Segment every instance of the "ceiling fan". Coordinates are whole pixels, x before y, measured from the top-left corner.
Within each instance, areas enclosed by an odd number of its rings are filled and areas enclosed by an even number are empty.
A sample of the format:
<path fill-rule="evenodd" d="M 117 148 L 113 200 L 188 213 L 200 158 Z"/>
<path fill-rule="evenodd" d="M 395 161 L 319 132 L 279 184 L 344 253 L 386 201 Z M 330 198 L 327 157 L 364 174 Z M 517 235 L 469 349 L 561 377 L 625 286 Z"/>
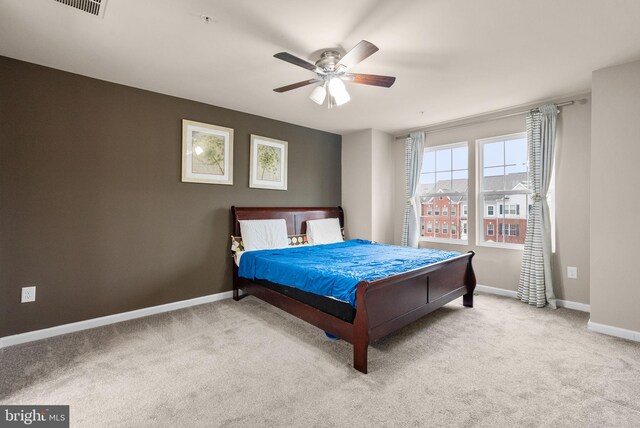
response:
<path fill-rule="evenodd" d="M 378 75 L 355 73 L 349 73 L 348 70 L 380 49 L 366 40 L 362 40 L 342 58 L 338 51 L 328 50 L 323 52 L 318 60 L 313 64 L 286 52 L 276 53 L 274 57 L 314 72 L 318 77 L 274 89 L 275 92 L 281 93 L 316 83 L 322 83 L 311 92 L 310 99 L 320 105 L 324 103 L 325 98 L 328 98 L 328 108 L 332 108 L 334 105 L 339 106 L 349 101 L 350 97 L 343 82 L 344 81 L 374 86 L 391 87 L 395 81 L 396 77 Z"/>

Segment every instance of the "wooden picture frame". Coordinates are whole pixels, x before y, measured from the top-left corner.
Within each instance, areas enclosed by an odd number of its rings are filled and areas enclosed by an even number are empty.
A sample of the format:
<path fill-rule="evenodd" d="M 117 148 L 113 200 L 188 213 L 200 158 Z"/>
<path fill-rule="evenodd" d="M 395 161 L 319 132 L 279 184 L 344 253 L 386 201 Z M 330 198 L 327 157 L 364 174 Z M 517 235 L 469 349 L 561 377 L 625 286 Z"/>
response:
<path fill-rule="evenodd" d="M 253 188 L 277 190 L 287 190 L 287 173 L 288 151 L 288 143 L 285 141 L 255 135 L 251 135 L 250 168 L 250 178 L 249 187 Z"/>
<path fill-rule="evenodd" d="M 182 147 L 182 182 L 233 185 L 233 145 L 234 133 L 233 129 L 189 120 L 183 120 Z"/>

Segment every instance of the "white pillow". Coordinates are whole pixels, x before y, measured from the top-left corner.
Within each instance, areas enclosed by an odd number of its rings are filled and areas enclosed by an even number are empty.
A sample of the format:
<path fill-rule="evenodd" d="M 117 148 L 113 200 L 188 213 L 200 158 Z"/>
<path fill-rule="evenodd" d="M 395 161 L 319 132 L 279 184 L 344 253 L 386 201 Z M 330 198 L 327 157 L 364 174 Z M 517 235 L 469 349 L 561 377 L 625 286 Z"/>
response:
<path fill-rule="evenodd" d="M 310 244 L 314 245 L 323 244 L 328 244 L 343 241 L 340 225 L 338 218 L 328 218 L 330 219 L 311 220 L 307 221 L 307 236 Z"/>
<path fill-rule="evenodd" d="M 239 220 L 241 233 L 245 251 L 284 248 L 288 246 L 288 241 L 286 221 L 282 219 L 268 220 Z"/>

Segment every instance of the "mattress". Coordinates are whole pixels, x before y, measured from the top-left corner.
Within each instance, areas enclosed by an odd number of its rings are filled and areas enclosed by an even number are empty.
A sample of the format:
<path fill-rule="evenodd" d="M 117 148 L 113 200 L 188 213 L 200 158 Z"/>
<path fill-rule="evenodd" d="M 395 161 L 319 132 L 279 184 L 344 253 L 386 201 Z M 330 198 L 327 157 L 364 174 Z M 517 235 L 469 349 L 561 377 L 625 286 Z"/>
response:
<path fill-rule="evenodd" d="M 251 251 L 245 252 L 240 260 L 238 271 L 238 276 L 252 280 L 260 279 L 319 295 L 331 297 L 356 307 L 355 295 L 358 283 L 362 281 L 370 282 L 416 269 L 458 256 L 459 252 L 403 247 L 379 244 L 363 240 L 352 240 L 331 244 L 293 247 L 280 249 Z"/>
<path fill-rule="evenodd" d="M 295 300 L 299 301 L 342 320 L 351 323 L 355 320 L 356 310 L 353 306 L 346 302 L 344 302 L 328 297 L 319 295 L 301 290 L 296 288 L 274 283 L 264 280 L 254 280 L 255 283 L 280 293 Z"/>

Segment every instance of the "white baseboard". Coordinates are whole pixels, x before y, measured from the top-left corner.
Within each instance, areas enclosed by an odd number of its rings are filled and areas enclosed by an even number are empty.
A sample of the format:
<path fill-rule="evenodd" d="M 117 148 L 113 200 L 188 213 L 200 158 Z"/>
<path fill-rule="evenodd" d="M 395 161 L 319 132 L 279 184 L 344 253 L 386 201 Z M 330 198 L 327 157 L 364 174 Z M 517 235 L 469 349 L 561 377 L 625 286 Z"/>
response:
<path fill-rule="evenodd" d="M 477 284 L 475 290 L 485 293 L 499 295 L 508 297 L 517 298 L 517 291 L 493 287 Z M 586 312 L 590 312 L 590 305 L 571 301 L 557 299 L 556 302 L 557 306 L 559 307 Z"/>
<path fill-rule="evenodd" d="M 557 306 L 565 308 L 584 312 L 589 312 L 590 314 L 590 304 L 586 304 L 577 302 L 570 301 L 557 299 L 556 302 Z"/>
<path fill-rule="evenodd" d="M 588 330 L 595 332 L 617 337 L 634 341 L 640 342 L 640 332 L 621 328 L 598 323 L 592 322 L 590 319 L 587 326 Z"/>
<path fill-rule="evenodd" d="M 234 293 L 231 291 L 219 293 L 190 299 L 131 311 L 62 325 L 28 332 L 0 338 L 0 349 L 5 347 L 56 336 L 116 323 L 120 322 L 175 310 L 231 298 Z"/>
<path fill-rule="evenodd" d="M 517 298 L 517 292 L 512 290 L 505 289 L 487 286 L 478 284 L 475 288 L 475 291 L 485 292 L 484 293 L 497 295 L 515 298 Z"/>

